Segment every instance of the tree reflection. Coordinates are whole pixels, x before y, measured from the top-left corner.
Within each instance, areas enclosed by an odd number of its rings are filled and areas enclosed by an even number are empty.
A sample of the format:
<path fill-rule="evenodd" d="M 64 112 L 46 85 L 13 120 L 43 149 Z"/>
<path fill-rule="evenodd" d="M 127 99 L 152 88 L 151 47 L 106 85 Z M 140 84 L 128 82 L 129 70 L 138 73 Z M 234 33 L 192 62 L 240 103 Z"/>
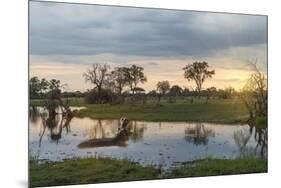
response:
<path fill-rule="evenodd" d="M 71 121 L 73 117 L 72 115 L 64 114 L 59 114 L 57 113 L 54 117 L 53 115 L 51 116 L 47 113 L 40 113 L 40 115 L 42 122 L 42 129 L 39 134 L 40 139 L 39 140 L 39 145 L 41 145 L 42 139 L 46 131 L 46 129 L 49 130 L 49 135 L 51 140 L 56 142 L 57 144 L 62 137 L 62 132 L 65 127 L 66 133 L 67 133 L 71 132 L 70 125 L 70 121 Z"/>
<path fill-rule="evenodd" d="M 143 124 L 138 124 L 136 123 L 138 122 L 134 121 L 129 128 L 130 128 L 131 136 L 130 134 L 130 139 L 134 142 L 136 142 L 143 139 L 144 131 L 146 130 L 146 126 Z"/>
<path fill-rule="evenodd" d="M 104 126 L 103 125 L 103 121 L 101 120 L 97 120 L 97 123 L 94 124 L 90 129 L 91 130 L 88 130 L 86 134 L 88 134 L 91 139 L 105 138 L 106 136 L 106 131 Z"/>
<path fill-rule="evenodd" d="M 118 128 L 120 122 L 118 121 L 111 126 L 110 129 L 113 134 L 109 138 L 107 135 L 108 131 L 105 129 L 110 127 L 108 126 L 103 126 L 104 121 L 100 120 L 98 120 L 97 124 L 91 129 L 90 138 L 92 138 L 83 142 L 78 145 L 79 148 L 103 147 L 116 146 L 122 147 L 126 147 L 130 138 L 133 142 L 137 142 L 139 140 L 143 139 L 143 135 L 146 128 L 147 127 L 143 124 L 138 124 L 135 120 L 134 122 L 130 122 L 127 128 L 127 129 L 118 132 Z M 112 125 L 112 122 L 108 124 Z M 107 125 L 106 122 L 105 125 Z"/>
<path fill-rule="evenodd" d="M 268 132 L 267 128 L 258 128 L 256 127 L 255 135 L 255 139 L 257 142 L 256 148 L 254 149 L 259 152 L 262 157 L 267 157 L 268 140 Z"/>
<path fill-rule="evenodd" d="M 252 132 L 250 131 L 251 129 L 249 130 L 239 130 L 235 132 L 234 133 L 233 137 L 235 142 L 239 149 L 241 155 L 244 155 L 250 152 L 249 148 L 247 147 L 247 143 L 248 143 L 251 137 Z"/>
<path fill-rule="evenodd" d="M 38 119 L 40 116 L 39 115 L 39 111 L 37 107 L 36 109 L 36 107 L 31 105 L 29 108 L 29 117 L 31 122 L 35 124 L 38 120 Z"/>
<path fill-rule="evenodd" d="M 192 143 L 196 145 L 207 145 L 209 140 L 209 137 L 214 137 L 215 135 L 214 131 L 212 129 L 208 128 L 206 128 L 204 124 L 200 123 L 196 123 L 194 126 L 190 126 L 186 127 L 184 133 L 185 133 L 185 137 L 184 137 L 187 142 Z"/>
<path fill-rule="evenodd" d="M 111 138 L 104 138 L 90 139 L 83 142 L 78 145 L 79 148 L 84 148 L 101 147 L 105 147 L 114 146 L 125 147 L 127 146 L 127 142 L 129 138 L 130 132 L 126 130 L 125 130 L 115 134 L 117 135 Z"/>
<path fill-rule="evenodd" d="M 249 125 L 249 129 L 237 130 L 239 131 L 234 132 L 233 139 L 234 137 L 235 142 L 239 149 L 240 153 L 241 156 L 250 155 L 258 155 L 262 157 L 266 157 L 267 155 L 267 128 L 260 128 L 256 126 L 252 125 Z M 252 147 L 248 146 L 248 144 L 253 134 L 253 137 L 256 142 L 256 146 L 254 147 Z"/>

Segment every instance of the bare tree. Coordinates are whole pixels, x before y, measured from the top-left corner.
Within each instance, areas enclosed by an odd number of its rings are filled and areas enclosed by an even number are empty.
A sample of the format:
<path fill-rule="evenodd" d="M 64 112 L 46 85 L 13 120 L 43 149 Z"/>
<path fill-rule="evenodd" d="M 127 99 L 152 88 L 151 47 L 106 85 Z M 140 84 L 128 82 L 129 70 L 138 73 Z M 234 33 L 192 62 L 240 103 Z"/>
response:
<path fill-rule="evenodd" d="M 105 64 L 100 64 L 96 63 L 98 64 L 92 64 L 91 68 L 90 68 L 82 75 L 85 77 L 85 81 L 94 84 L 96 89 L 97 89 L 97 92 L 100 93 L 103 87 L 107 81 L 107 79 L 106 81 L 108 75 L 109 65 Z"/>
<path fill-rule="evenodd" d="M 202 86 L 204 82 L 207 78 L 212 78 L 212 75 L 216 74 L 214 70 L 208 70 L 209 66 L 207 62 L 203 61 L 204 62 L 195 62 L 192 64 L 190 64 L 183 68 L 184 72 L 184 76 L 188 81 L 193 80 L 195 81 L 196 85 L 196 89 L 198 93 L 199 98 L 200 97 L 201 89 L 202 91 Z"/>
<path fill-rule="evenodd" d="M 263 73 L 257 68 L 256 63 L 251 63 L 248 65 L 252 68 L 253 72 L 250 76 L 245 85 L 240 93 L 240 96 L 242 100 L 247 108 L 251 119 L 256 117 L 257 116 L 267 116 L 267 79 Z"/>

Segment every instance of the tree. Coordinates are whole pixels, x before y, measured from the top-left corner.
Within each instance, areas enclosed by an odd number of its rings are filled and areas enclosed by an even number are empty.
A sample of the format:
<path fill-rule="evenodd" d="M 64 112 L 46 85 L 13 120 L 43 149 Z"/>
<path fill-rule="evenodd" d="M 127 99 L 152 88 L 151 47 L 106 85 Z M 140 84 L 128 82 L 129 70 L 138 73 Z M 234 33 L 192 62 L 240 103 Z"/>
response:
<path fill-rule="evenodd" d="M 183 95 L 185 96 L 189 95 L 191 91 L 190 90 L 189 88 L 185 87 L 184 88 L 182 92 Z"/>
<path fill-rule="evenodd" d="M 35 98 L 39 97 L 40 87 L 40 79 L 39 81 L 38 77 L 34 77 L 30 78 L 29 82 L 29 86 L 30 96 L 31 98 Z"/>
<path fill-rule="evenodd" d="M 56 113 L 56 108 L 60 107 L 61 106 L 62 108 L 61 92 L 62 84 L 61 86 L 60 80 L 52 79 L 49 82 L 48 92 L 46 94 L 43 102 L 43 106 L 48 110 L 48 113 L 52 120 L 55 117 Z"/>
<path fill-rule="evenodd" d="M 124 69 L 125 73 L 125 76 L 128 84 L 133 94 L 135 93 L 134 88 L 136 88 L 139 83 L 144 83 L 148 80 L 147 79 L 144 74 L 144 69 L 141 67 L 134 65 L 133 64 L 130 68 L 126 68 Z"/>
<path fill-rule="evenodd" d="M 30 91 L 30 97 L 33 98 L 39 98 L 43 97 L 43 96 L 48 89 L 49 87 L 49 82 L 44 78 L 40 80 L 39 79 L 39 78 L 35 76 L 35 77 L 30 78 L 29 83 L 30 89 L 29 87 Z"/>
<path fill-rule="evenodd" d="M 259 116 L 263 117 L 267 117 L 267 79 L 263 73 L 258 69 L 255 63 L 252 63 L 248 66 L 251 66 L 253 71 L 245 85 L 240 93 L 240 97 L 244 103 L 248 110 L 251 119 L 253 119 Z"/>
<path fill-rule="evenodd" d="M 145 92 L 145 90 L 144 89 L 139 87 L 136 87 L 133 89 L 134 93 L 139 94 L 141 94 Z"/>
<path fill-rule="evenodd" d="M 156 90 L 152 90 L 148 92 L 147 95 L 148 96 L 154 98 L 156 98 L 158 95 Z"/>
<path fill-rule="evenodd" d="M 235 92 L 235 89 L 231 86 L 227 86 L 229 87 L 225 87 L 225 92 L 227 96 L 227 98 L 232 98 Z"/>
<path fill-rule="evenodd" d="M 121 95 L 124 87 L 128 84 L 128 80 L 126 78 L 126 72 L 127 68 L 125 67 L 117 67 L 111 72 L 110 77 L 110 79 L 113 84 L 114 89 L 116 90 L 119 95 Z"/>
<path fill-rule="evenodd" d="M 201 89 L 202 91 L 202 86 L 204 82 L 207 78 L 212 78 L 212 77 L 215 73 L 215 71 L 213 70 L 208 70 L 209 66 L 207 62 L 203 61 L 204 62 L 195 62 L 192 64 L 190 64 L 183 68 L 184 72 L 184 77 L 189 81 L 194 80 L 196 85 L 196 89 L 198 93 L 198 97 L 200 97 Z"/>
<path fill-rule="evenodd" d="M 170 94 L 174 96 L 178 96 L 182 94 L 183 90 L 180 86 L 176 85 L 173 85 L 170 90 Z"/>
<path fill-rule="evenodd" d="M 216 87 L 210 87 L 206 89 L 207 99 L 206 98 L 206 102 L 207 104 L 211 96 L 214 96 L 217 90 Z"/>
<path fill-rule="evenodd" d="M 162 96 L 163 96 L 169 91 L 170 87 L 170 85 L 168 81 L 159 81 L 156 86 L 157 90 L 159 93 L 158 102 L 160 102 Z"/>
<path fill-rule="evenodd" d="M 40 82 L 40 94 L 42 97 L 47 90 L 48 90 L 49 86 L 50 83 L 44 78 L 42 78 Z"/>
<path fill-rule="evenodd" d="M 60 80 L 52 79 L 49 81 L 49 89 L 52 90 L 58 89 L 59 90 L 63 87 L 60 82 Z"/>
<path fill-rule="evenodd" d="M 88 82 L 89 82 L 95 85 L 95 89 L 97 89 L 97 92 L 100 93 L 103 88 L 103 87 L 107 81 L 109 66 L 110 65 L 104 64 L 92 64 L 92 67 L 87 70 L 83 75 L 85 77 L 85 81 Z"/>
<path fill-rule="evenodd" d="M 172 102 L 176 102 L 177 97 L 181 95 L 182 95 L 183 91 L 183 90 L 180 86 L 176 85 L 174 85 L 170 88 L 169 95 L 169 101 Z M 175 96 L 173 101 L 172 96 Z"/>

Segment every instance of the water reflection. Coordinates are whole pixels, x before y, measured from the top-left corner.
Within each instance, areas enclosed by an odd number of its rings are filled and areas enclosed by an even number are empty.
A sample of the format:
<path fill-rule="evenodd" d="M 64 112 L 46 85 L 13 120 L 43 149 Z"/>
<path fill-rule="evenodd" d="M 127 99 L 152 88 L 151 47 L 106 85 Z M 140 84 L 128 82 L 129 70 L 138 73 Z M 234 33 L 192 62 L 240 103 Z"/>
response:
<path fill-rule="evenodd" d="M 249 125 L 248 128 L 249 129 L 238 130 L 234 132 L 233 137 L 238 148 L 239 148 L 240 154 L 241 156 L 254 155 L 258 155 L 262 157 L 267 157 L 267 128 L 259 128 L 253 125 Z M 254 145 L 249 145 L 248 143 L 252 137 L 253 137 L 256 143 L 254 147 Z"/>
<path fill-rule="evenodd" d="M 40 117 L 39 114 L 40 116 L 39 112 L 38 108 L 37 108 L 34 106 L 30 106 L 29 109 L 29 113 L 30 121 L 33 123 L 37 122 L 39 117 Z"/>
<path fill-rule="evenodd" d="M 57 144 L 59 141 L 62 137 L 62 133 L 63 129 L 65 129 L 67 134 L 68 133 L 71 132 L 70 126 L 70 122 L 73 117 L 72 116 L 68 116 L 62 115 L 61 116 L 57 115 L 53 117 L 51 116 L 46 115 L 46 113 L 40 115 L 41 117 L 42 122 L 43 130 L 40 135 L 40 133 L 39 132 L 40 138 L 40 143 L 39 141 L 40 145 L 42 141 L 42 137 L 44 136 L 46 128 L 48 129 L 50 137 L 51 140 L 56 142 Z"/>
<path fill-rule="evenodd" d="M 118 120 L 118 128 L 117 126 L 103 126 L 103 121 L 106 121 L 105 125 L 111 124 L 111 125 L 115 122 L 112 120 L 110 121 L 106 120 L 97 120 L 96 126 L 94 126 L 89 130 L 90 134 L 89 135 L 91 139 L 84 141 L 77 146 L 80 148 L 103 147 L 117 146 L 122 147 L 126 147 L 129 139 L 135 142 L 139 141 L 139 140 L 143 139 L 143 135 L 146 127 L 144 124 L 137 125 L 137 121 L 130 122 L 127 128 L 128 129 L 123 130 L 120 132 L 118 131 L 119 123 L 120 123 Z M 110 133 L 109 133 L 107 129 L 105 129 L 109 127 Z"/>
<path fill-rule="evenodd" d="M 138 122 L 134 121 L 130 124 L 129 129 L 131 130 L 129 130 L 131 134 L 130 135 L 130 139 L 134 142 L 136 142 L 143 139 L 144 133 L 144 132 L 146 129 L 146 128 L 145 124 L 141 123 L 143 124 L 138 124 L 136 123 Z"/>
<path fill-rule="evenodd" d="M 153 122 L 131 121 L 126 131 L 118 132 L 119 120 L 95 120 L 87 118 L 68 117 L 59 112 L 55 117 L 50 118 L 43 108 L 30 109 L 30 124 L 29 128 L 30 140 L 30 147 L 31 156 L 36 156 L 40 160 L 46 160 L 57 161 L 70 158 L 79 157 L 101 156 L 117 158 L 124 158 L 139 162 L 142 164 L 164 164 L 168 166 L 176 162 L 190 161 L 195 159 L 207 157 L 228 158 L 232 158 L 249 154 L 267 157 L 267 129 L 260 129 L 247 125 L 234 125 L 199 123 L 175 122 Z"/>
<path fill-rule="evenodd" d="M 128 142 L 130 132 L 126 130 L 125 130 L 118 133 L 117 134 L 117 135 L 111 138 L 104 138 L 92 139 L 84 141 L 77 146 L 80 148 L 91 148 L 104 147 L 117 146 L 122 147 L 126 147 L 127 145 L 127 140 Z"/>
<path fill-rule="evenodd" d="M 215 135 L 214 131 L 210 128 L 206 128 L 203 123 L 195 123 L 195 125 L 187 126 L 184 132 L 185 133 L 185 137 L 184 137 L 186 141 L 192 143 L 197 146 L 198 145 L 207 145 L 209 140 L 209 137 L 215 137 Z"/>

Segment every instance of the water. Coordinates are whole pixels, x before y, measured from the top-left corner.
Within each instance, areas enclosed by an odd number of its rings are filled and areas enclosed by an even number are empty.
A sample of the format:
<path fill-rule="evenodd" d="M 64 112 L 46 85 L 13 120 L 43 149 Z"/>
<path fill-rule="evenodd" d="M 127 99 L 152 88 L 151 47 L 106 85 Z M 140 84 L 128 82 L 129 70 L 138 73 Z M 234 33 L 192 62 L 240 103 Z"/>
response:
<path fill-rule="evenodd" d="M 80 118 L 64 119 L 61 115 L 57 115 L 56 120 L 48 121 L 41 108 L 35 114 L 31 113 L 29 128 L 29 148 L 31 156 L 35 157 L 40 160 L 55 161 L 60 161 L 64 159 L 91 157 L 108 157 L 120 159 L 127 159 L 138 162 L 143 165 L 154 165 L 168 167 L 184 162 L 210 157 L 221 158 L 234 158 L 243 155 L 255 155 L 267 157 L 267 130 L 257 129 L 248 125 L 234 125 L 222 124 L 200 123 L 178 122 L 160 122 L 130 121 L 129 132 L 116 138 L 118 130 L 119 120 L 95 120 L 88 118 Z"/>

